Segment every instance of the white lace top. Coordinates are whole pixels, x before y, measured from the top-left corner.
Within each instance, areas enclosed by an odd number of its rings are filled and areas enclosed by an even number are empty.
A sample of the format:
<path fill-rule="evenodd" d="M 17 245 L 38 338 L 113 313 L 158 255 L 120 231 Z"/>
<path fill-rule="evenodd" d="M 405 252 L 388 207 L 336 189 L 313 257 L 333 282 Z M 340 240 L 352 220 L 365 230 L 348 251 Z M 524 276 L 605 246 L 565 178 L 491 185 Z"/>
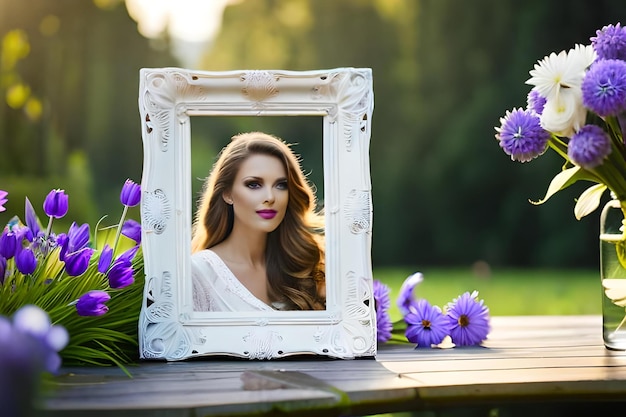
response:
<path fill-rule="evenodd" d="M 210 249 L 206 249 L 193 254 L 191 258 L 191 266 L 193 285 L 193 302 L 195 311 L 264 311 L 279 310 L 284 308 L 283 303 L 273 303 L 271 307 L 256 297 L 241 283 L 218 255 Z"/>

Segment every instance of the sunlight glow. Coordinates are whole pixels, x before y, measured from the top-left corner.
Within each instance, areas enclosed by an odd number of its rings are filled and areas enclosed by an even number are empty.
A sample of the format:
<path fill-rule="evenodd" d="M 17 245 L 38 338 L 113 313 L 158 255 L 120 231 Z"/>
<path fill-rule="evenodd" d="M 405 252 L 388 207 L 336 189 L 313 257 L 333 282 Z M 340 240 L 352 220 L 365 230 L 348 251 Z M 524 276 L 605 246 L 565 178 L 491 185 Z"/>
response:
<path fill-rule="evenodd" d="M 227 5 L 236 3 L 242 0 L 126 0 L 126 5 L 129 15 L 137 22 L 139 33 L 148 38 L 157 38 L 167 32 L 172 38 L 187 42 L 210 42 L 216 35 L 221 27 L 223 12 Z"/>

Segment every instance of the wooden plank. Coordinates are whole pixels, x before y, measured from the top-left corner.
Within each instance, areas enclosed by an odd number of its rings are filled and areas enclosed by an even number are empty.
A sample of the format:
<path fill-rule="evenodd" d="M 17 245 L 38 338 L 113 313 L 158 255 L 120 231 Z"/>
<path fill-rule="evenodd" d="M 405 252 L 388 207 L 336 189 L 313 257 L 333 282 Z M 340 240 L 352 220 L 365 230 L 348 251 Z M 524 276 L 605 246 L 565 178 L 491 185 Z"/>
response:
<path fill-rule="evenodd" d="M 415 349 L 413 344 L 381 345 L 376 359 L 338 360 L 308 357 L 269 361 L 251 361 L 216 358 L 171 363 L 143 362 L 129 369 L 134 378 L 129 378 L 116 368 L 67 368 L 55 381 L 57 390 L 47 395 L 42 404 L 42 417 L 88 415 L 95 417 L 108 415 L 141 417 L 150 415 L 185 417 L 208 415 L 272 415 L 278 413 L 295 416 L 369 414 L 393 411 L 434 409 L 465 404 L 488 404 L 495 402 L 594 399 L 615 401 L 626 398 L 626 353 L 607 350 L 601 341 L 601 318 L 597 316 L 529 316 L 525 317 L 492 317 L 490 338 L 480 347 L 457 347 L 453 349 Z"/>

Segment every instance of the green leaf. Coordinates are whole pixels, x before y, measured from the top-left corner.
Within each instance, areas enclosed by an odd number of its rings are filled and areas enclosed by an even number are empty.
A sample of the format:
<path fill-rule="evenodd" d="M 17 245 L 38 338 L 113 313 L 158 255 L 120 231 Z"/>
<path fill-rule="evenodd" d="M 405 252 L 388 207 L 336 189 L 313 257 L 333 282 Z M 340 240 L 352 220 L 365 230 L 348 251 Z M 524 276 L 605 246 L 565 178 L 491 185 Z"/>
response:
<path fill-rule="evenodd" d="M 581 170 L 579 166 L 575 166 L 570 168 L 565 169 L 555 176 L 552 180 L 549 186 L 545 196 L 541 201 L 535 201 L 529 200 L 531 204 L 539 205 L 544 203 L 553 195 L 559 191 L 573 184 L 578 180 L 582 178 L 577 175 Z"/>
<path fill-rule="evenodd" d="M 574 209 L 574 213 L 577 220 L 579 220 L 597 209 L 599 206 L 602 195 L 607 189 L 607 186 L 603 184 L 595 184 L 584 191 L 580 196 L 577 201 Z"/>

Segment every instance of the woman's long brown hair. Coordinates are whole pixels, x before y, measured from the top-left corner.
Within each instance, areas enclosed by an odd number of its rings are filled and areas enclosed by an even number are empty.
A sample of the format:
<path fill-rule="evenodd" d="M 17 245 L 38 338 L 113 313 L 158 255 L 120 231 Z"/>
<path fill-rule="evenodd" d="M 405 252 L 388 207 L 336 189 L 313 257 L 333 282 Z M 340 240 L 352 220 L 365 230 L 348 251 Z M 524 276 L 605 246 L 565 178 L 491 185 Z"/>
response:
<path fill-rule="evenodd" d="M 232 206 L 225 203 L 221 195 L 231 189 L 241 164 L 251 155 L 262 154 L 277 157 L 283 164 L 287 173 L 289 197 L 285 216 L 279 227 L 268 235 L 266 251 L 266 269 L 268 278 L 270 299 L 287 303 L 289 309 L 306 310 L 325 308 L 325 285 L 323 231 L 323 218 L 316 209 L 316 198 L 313 189 L 302 171 L 299 158 L 294 154 L 290 146 L 277 137 L 260 132 L 251 132 L 234 136 L 229 144 L 222 150 L 205 183 L 193 227 L 192 253 L 212 247 L 226 239 L 232 231 L 234 216 Z"/>

